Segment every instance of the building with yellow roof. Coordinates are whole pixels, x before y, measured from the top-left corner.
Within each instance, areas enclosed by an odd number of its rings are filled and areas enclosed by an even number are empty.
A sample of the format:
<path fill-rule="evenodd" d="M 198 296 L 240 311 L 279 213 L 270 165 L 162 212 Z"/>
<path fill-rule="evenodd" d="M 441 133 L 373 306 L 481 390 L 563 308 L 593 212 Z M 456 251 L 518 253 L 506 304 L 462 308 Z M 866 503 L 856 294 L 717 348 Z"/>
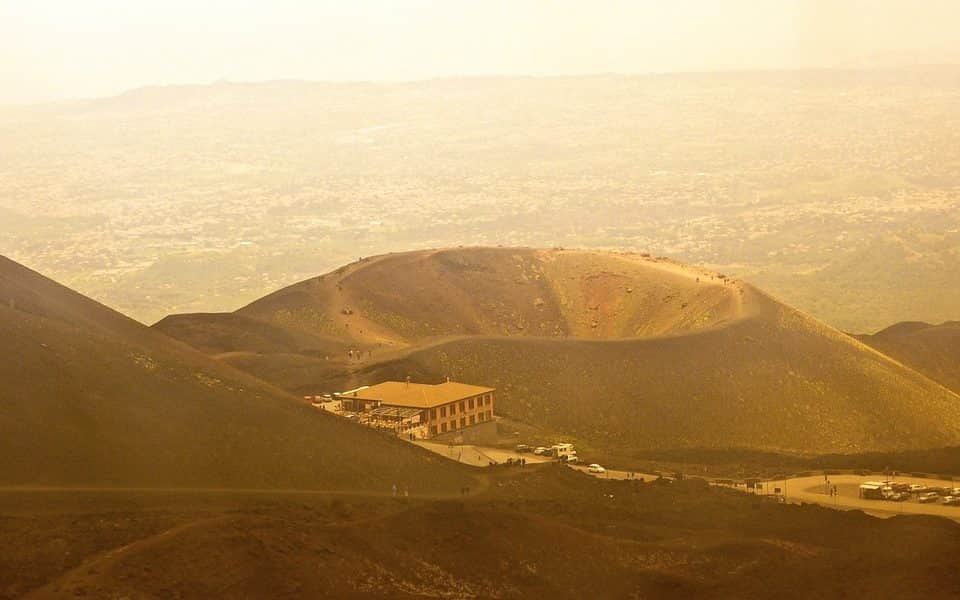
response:
<path fill-rule="evenodd" d="M 341 402 L 342 410 L 375 415 L 378 420 L 388 420 L 392 417 L 422 427 L 422 431 L 429 437 L 492 421 L 494 416 L 494 388 L 449 381 L 438 384 L 424 384 L 408 382 L 388 381 L 371 386 L 366 386 L 335 395 Z"/>

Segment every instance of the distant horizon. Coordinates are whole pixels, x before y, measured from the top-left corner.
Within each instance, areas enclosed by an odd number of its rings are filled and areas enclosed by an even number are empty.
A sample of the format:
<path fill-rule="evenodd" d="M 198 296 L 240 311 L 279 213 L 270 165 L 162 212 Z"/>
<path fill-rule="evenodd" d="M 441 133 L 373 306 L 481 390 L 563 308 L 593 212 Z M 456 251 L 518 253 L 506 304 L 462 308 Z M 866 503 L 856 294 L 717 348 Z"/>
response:
<path fill-rule="evenodd" d="M 0 102 L 0 108 L 6 109 L 31 107 L 117 98 L 140 91 L 151 89 L 209 87 L 220 85 L 235 85 L 240 86 L 291 83 L 326 85 L 362 85 L 391 86 L 461 80 L 530 79 L 578 79 L 615 77 L 630 78 L 693 75 L 724 75 L 739 74 L 843 72 L 875 72 L 954 68 L 960 68 L 960 61 L 906 64 L 851 66 L 808 66 L 757 68 L 722 68 L 710 70 L 695 69 L 683 70 L 623 72 L 618 71 L 546 74 L 513 74 L 503 73 L 448 75 L 408 79 L 320 79 L 283 77 L 247 80 L 222 78 L 206 81 L 193 81 L 150 83 L 125 88 L 115 92 L 98 95 L 74 96 L 22 102 Z"/>
<path fill-rule="evenodd" d="M 112 0 L 38 0 L 28 3 L 0 3 L 0 104 L 21 104 L 108 96 L 147 85 L 209 82 L 218 80 L 257 81 L 280 79 L 320 81 L 418 81 L 457 76 L 559 76 L 564 74 L 718 72 L 735 69 L 887 67 L 960 61 L 960 48 L 953 25 L 960 20 L 960 5 L 951 0 L 927 0 L 918 6 L 905 0 L 790 0 L 678 0 L 668 3 L 652 0 L 580 2 L 576 0 L 490 0 L 483 2 L 436 0 L 276 0 L 268 5 L 248 0 L 213 0 L 203 3 L 175 0 L 162 3 Z"/>

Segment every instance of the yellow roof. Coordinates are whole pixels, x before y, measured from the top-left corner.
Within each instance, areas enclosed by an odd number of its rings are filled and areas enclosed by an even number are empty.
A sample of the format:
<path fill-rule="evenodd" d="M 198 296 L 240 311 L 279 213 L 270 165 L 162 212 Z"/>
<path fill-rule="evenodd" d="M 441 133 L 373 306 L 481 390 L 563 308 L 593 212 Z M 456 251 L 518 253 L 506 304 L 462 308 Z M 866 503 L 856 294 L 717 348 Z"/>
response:
<path fill-rule="evenodd" d="M 389 381 L 345 394 L 345 397 L 376 401 L 380 401 L 385 405 L 419 408 L 431 408 L 479 395 L 496 391 L 491 388 L 448 381 L 437 385 Z"/>

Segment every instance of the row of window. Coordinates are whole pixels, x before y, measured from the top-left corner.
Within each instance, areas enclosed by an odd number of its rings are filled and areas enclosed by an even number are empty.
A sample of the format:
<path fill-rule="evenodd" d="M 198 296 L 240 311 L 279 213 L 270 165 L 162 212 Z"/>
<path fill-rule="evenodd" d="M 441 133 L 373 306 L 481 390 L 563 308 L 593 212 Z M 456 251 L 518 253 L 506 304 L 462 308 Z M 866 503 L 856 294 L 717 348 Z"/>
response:
<path fill-rule="evenodd" d="M 469 417 L 461 417 L 458 421 L 452 421 L 449 423 L 441 423 L 438 430 L 438 425 L 432 425 L 430 429 L 432 434 L 443 433 L 466 427 L 468 423 L 472 425 L 492 419 L 492 411 L 485 411 Z"/>
<path fill-rule="evenodd" d="M 485 395 L 461 401 L 457 404 L 453 404 L 449 405 L 449 414 L 454 415 L 458 413 L 457 409 L 459 405 L 459 412 L 463 414 L 467 410 L 473 410 L 479 406 L 489 406 L 492 402 L 492 394 L 485 394 Z M 439 418 L 446 418 L 448 406 L 442 406 L 438 408 L 431 408 L 430 419 L 435 420 Z"/>

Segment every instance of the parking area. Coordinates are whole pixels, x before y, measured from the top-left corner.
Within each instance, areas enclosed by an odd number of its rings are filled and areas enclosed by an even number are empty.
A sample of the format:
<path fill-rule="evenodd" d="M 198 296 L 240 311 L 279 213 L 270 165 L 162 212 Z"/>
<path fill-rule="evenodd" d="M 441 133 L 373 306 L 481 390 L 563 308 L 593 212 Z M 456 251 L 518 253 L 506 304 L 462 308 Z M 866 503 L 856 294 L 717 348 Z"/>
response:
<path fill-rule="evenodd" d="M 493 464 L 500 464 L 523 458 L 526 464 L 535 464 L 555 461 L 553 457 L 535 455 L 530 453 L 518 453 L 513 450 L 486 446 L 463 444 L 451 444 L 434 442 L 422 440 L 411 442 L 444 457 L 463 463 L 478 466 L 489 466 Z"/>
<path fill-rule="evenodd" d="M 822 474 L 768 482 L 767 487 L 779 487 L 788 502 L 806 502 L 844 509 L 859 509 L 878 516 L 891 516 L 897 514 L 921 514 L 941 516 L 960 521 L 960 505 L 952 505 L 953 489 L 960 488 L 960 483 L 952 480 L 909 476 L 886 477 L 855 475 L 829 475 L 826 480 Z M 876 484 L 881 484 L 875 492 Z"/>

